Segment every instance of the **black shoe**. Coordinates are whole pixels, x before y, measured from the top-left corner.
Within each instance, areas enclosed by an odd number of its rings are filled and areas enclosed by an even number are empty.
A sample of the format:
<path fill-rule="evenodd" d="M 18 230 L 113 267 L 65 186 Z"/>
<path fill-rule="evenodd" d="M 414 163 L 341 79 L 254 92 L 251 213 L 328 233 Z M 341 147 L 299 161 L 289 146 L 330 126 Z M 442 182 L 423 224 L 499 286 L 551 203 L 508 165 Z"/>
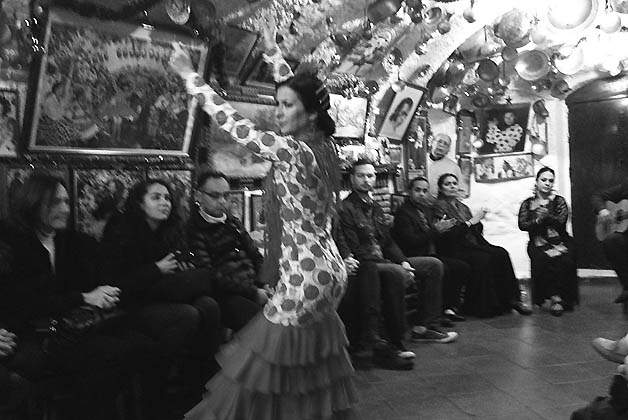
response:
<path fill-rule="evenodd" d="M 381 368 L 393 370 L 412 370 L 414 366 L 414 363 L 412 359 L 404 358 L 399 350 L 394 345 L 389 345 L 385 347 L 377 347 L 373 349 L 373 363 Z"/>
<path fill-rule="evenodd" d="M 521 302 L 515 302 L 511 307 L 521 315 L 531 315 L 533 312 L 529 307 L 525 305 Z"/>
<path fill-rule="evenodd" d="M 628 301 L 628 290 L 624 290 L 622 293 L 615 298 L 614 303 L 623 303 L 627 301 Z"/>
<path fill-rule="evenodd" d="M 453 322 L 461 322 L 465 321 L 465 318 L 457 313 L 452 309 L 448 309 L 444 311 L 444 316 L 448 319 Z"/>

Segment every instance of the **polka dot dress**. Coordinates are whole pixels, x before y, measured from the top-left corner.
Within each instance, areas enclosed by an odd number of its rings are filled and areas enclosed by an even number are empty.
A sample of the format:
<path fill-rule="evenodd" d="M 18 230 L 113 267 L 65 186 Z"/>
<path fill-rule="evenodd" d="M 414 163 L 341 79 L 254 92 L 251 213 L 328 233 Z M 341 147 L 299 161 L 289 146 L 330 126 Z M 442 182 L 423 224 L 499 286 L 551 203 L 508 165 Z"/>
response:
<path fill-rule="evenodd" d="M 279 276 L 276 292 L 263 309 L 263 314 L 253 318 L 217 356 L 222 368 L 221 372 L 207 384 L 208 392 L 203 400 L 185 415 L 187 420 L 237 420 L 253 418 L 257 420 L 359 419 L 352 407 L 356 400 L 356 392 L 352 381 L 353 369 L 346 351 L 347 341 L 342 323 L 335 310 L 344 293 L 347 277 L 343 261 L 331 236 L 332 193 L 326 184 L 311 148 L 304 142 L 270 132 L 259 131 L 194 74 L 187 78 L 188 93 L 202 96 L 203 109 L 215 118 L 217 124 L 250 151 L 271 162 L 282 224 Z"/>
<path fill-rule="evenodd" d="M 494 152 L 499 153 L 505 153 L 512 152 L 522 138 L 523 130 L 519 124 L 515 124 L 501 131 L 495 124 L 489 124 L 489 126 L 486 137 L 486 141 L 495 145 Z"/>

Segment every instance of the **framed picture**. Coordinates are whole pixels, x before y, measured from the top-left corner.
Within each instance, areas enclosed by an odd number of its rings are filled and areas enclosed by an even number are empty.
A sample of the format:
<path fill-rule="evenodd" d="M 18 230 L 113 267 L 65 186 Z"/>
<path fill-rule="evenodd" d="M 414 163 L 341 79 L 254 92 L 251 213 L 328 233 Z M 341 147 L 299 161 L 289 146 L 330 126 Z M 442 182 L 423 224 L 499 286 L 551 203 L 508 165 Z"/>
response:
<path fill-rule="evenodd" d="M 408 182 L 418 176 L 426 176 L 427 142 L 426 136 L 427 128 L 427 115 L 420 115 L 413 120 L 410 128 L 413 132 L 408 137 L 408 141 L 404 142 L 404 156 L 406 161 L 407 177 L 407 182 Z"/>
<path fill-rule="evenodd" d="M 477 150 L 477 154 L 512 153 L 522 152 L 524 150 L 529 114 L 529 104 L 511 104 L 507 105 L 501 105 L 484 108 L 478 111 L 478 121 L 480 129 L 480 137 L 483 141 L 483 146 Z"/>
<path fill-rule="evenodd" d="M 192 173 L 190 170 L 186 170 L 150 169 L 147 174 L 149 179 L 163 179 L 170 184 L 174 196 L 174 200 L 177 204 L 176 210 L 181 218 L 181 219 L 186 221 L 190 213 L 191 198 L 192 190 Z"/>
<path fill-rule="evenodd" d="M 228 203 L 227 207 L 229 212 L 240 220 L 244 223 L 245 207 L 245 191 L 241 190 L 237 190 L 235 191 L 231 191 L 229 196 Z"/>
<path fill-rule="evenodd" d="M 466 155 L 473 152 L 473 136 L 478 134 L 477 123 L 477 119 L 474 111 L 464 109 L 457 113 L 457 130 L 456 153 L 458 155 Z"/>
<path fill-rule="evenodd" d="M 401 164 L 403 160 L 403 149 L 401 144 L 390 144 L 388 148 L 389 152 L 390 160 L 391 164 Z"/>
<path fill-rule="evenodd" d="M 274 92 L 275 88 L 275 83 L 273 75 L 273 69 L 271 65 L 265 62 L 261 56 L 259 56 L 253 67 L 244 81 L 244 85 L 247 86 L 262 88 L 268 91 Z M 297 60 L 286 59 L 286 61 L 294 71 L 299 64 Z"/>
<path fill-rule="evenodd" d="M 333 137 L 341 144 L 350 144 L 352 139 L 358 143 L 363 144 L 365 131 L 368 105 L 368 98 L 360 97 L 347 98 L 338 94 L 330 94 L 330 105 L 329 114 L 336 124 L 336 131 Z"/>
<path fill-rule="evenodd" d="M 379 135 L 398 140 L 402 140 L 408 126 L 413 118 L 415 111 L 427 89 L 412 85 L 406 85 L 405 88 L 396 94 L 386 115 L 380 130 Z"/>
<path fill-rule="evenodd" d="M 266 225 L 263 202 L 263 191 L 255 191 L 251 192 L 250 201 L 250 216 L 251 224 L 250 231 L 255 231 L 264 230 Z"/>
<path fill-rule="evenodd" d="M 41 61 L 32 125 L 30 131 L 29 150 L 34 151 L 106 154 L 124 154 L 187 155 L 191 141 L 198 106 L 197 100 L 187 95 L 184 82 L 168 65 L 173 50 L 172 42 L 180 42 L 190 54 L 194 67 L 200 74 L 204 73 L 207 51 L 206 45 L 199 41 L 180 35 L 121 22 L 112 22 L 82 17 L 71 12 L 53 9 L 46 28 L 45 44 L 47 52 Z"/>
<path fill-rule="evenodd" d="M 129 191 L 135 184 L 144 179 L 144 171 L 135 170 L 105 169 L 76 169 L 74 174 L 75 220 L 75 226 L 76 230 L 90 235 L 100 241 L 105 226 L 110 217 L 118 212 L 122 211 Z"/>
<path fill-rule="evenodd" d="M 0 180 L 4 179 L 4 183 L 0 182 L 0 196 L 7 198 L 0 200 L 0 214 L 7 216 L 11 214 L 14 208 L 17 194 L 28 176 L 35 171 L 42 172 L 46 172 L 59 177 L 64 181 L 69 188 L 69 172 L 66 166 L 37 166 L 25 165 L 13 166 L 5 165 L 0 170 Z M 71 190 L 68 189 L 68 194 L 71 194 Z"/>
<path fill-rule="evenodd" d="M 473 171 L 473 164 L 472 160 L 470 156 L 460 156 L 457 162 L 461 172 L 461 178 L 459 181 L 460 198 L 467 198 L 470 196 L 471 178 Z"/>
<path fill-rule="evenodd" d="M 5 88 L 0 86 L 0 157 L 4 156 L 13 157 L 17 156 L 18 143 L 20 127 L 20 95 L 17 89 Z"/>
<path fill-rule="evenodd" d="M 448 98 L 448 99 L 443 102 L 443 110 L 444 112 L 452 115 L 456 115 L 458 112 L 460 108 L 459 99 L 457 95 L 451 94 Z"/>
<path fill-rule="evenodd" d="M 258 39 L 258 34 L 239 27 L 227 25 L 223 30 L 225 42 L 227 46 L 225 49 L 225 56 L 224 69 L 227 74 L 233 75 L 239 77 L 242 70 L 246 62 Z"/>
<path fill-rule="evenodd" d="M 397 209 L 403 205 L 405 201 L 407 196 L 405 194 L 397 193 L 395 193 L 391 194 L 390 214 L 393 215 L 396 213 Z"/>
<path fill-rule="evenodd" d="M 209 152 L 209 161 L 212 168 L 224 174 L 230 178 L 263 178 L 270 169 L 271 164 L 239 144 L 231 135 L 212 123 L 205 132 L 205 142 L 208 146 Z M 258 129 L 277 131 L 274 115 L 275 105 L 232 101 L 230 103 L 239 114 L 253 122 Z"/>
<path fill-rule="evenodd" d="M 482 183 L 493 182 L 500 182 L 534 176 L 534 162 L 532 153 L 516 153 L 518 154 L 500 155 L 490 155 L 477 157 L 474 159 L 475 173 L 475 180 Z"/>

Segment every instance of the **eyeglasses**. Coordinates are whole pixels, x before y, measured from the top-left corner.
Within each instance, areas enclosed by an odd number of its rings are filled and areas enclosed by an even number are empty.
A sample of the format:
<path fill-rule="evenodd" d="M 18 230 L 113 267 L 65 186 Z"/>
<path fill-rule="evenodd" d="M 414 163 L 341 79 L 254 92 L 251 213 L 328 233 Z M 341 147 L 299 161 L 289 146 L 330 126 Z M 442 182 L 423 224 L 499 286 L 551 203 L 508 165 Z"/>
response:
<path fill-rule="evenodd" d="M 225 199 L 226 200 L 228 200 L 230 196 L 230 192 L 223 192 L 225 193 L 217 192 L 209 192 L 198 189 L 197 191 L 208 196 L 213 199 L 217 200 L 221 198 L 221 197 Z"/>

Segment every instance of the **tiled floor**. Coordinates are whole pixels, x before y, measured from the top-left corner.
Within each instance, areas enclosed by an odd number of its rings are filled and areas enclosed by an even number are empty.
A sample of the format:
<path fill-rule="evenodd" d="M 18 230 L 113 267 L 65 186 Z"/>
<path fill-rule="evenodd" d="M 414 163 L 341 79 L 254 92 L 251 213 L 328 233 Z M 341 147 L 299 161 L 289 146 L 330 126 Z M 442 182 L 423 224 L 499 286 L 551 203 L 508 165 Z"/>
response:
<path fill-rule="evenodd" d="M 558 319 L 538 310 L 530 318 L 514 314 L 487 320 L 471 319 L 458 324 L 455 329 L 460 333 L 459 341 L 451 344 L 408 344 L 417 355 L 414 371 L 390 371 L 377 368 L 357 371 L 356 377 L 360 400 L 358 408 L 364 420 L 468 420 L 472 419 L 493 420 L 568 420 L 572 411 L 585 405 L 598 395 L 605 395 L 616 368 L 613 364 L 602 359 L 591 347 L 591 340 L 597 336 L 619 337 L 628 332 L 628 323 L 619 306 L 610 303 L 620 290 L 615 280 L 583 281 L 581 287 L 581 306 L 572 313 L 567 313 Z"/>

